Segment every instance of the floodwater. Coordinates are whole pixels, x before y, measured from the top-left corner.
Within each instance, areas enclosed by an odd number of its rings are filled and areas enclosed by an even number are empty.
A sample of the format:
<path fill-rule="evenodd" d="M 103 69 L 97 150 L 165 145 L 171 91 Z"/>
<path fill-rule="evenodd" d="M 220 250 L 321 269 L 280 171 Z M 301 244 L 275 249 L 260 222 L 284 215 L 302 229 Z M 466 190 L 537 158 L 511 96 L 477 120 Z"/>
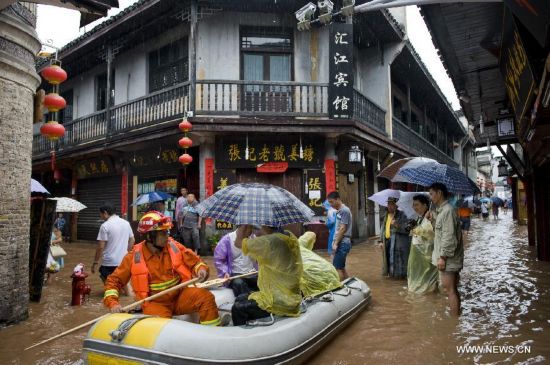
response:
<path fill-rule="evenodd" d="M 536 261 L 534 248 L 527 246 L 526 228 L 517 226 L 508 214 L 498 221 L 474 219 L 465 251 L 465 266 L 461 276 L 460 292 L 462 297 L 463 313 L 458 321 L 448 315 L 445 298 L 438 294 L 415 297 L 407 294 L 406 282 L 381 278 L 381 253 L 371 244 L 355 245 L 347 259 L 350 273 L 364 279 L 372 289 L 372 305 L 312 359 L 307 363 L 340 365 L 355 364 L 537 364 L 547 362 L 550 357 L 550 263 Z M 94 274 L 88 281 L 92 286 L 92 297 L 83 307 L 70 307 L 70 272 L 79 261 L 89 263 L 93 260 L 94 246 L 86 243 L 64 244 L 67 252 L 66 266 L 45 289 L 42 302 L 30 304 L 30 320 L 0 331 L 0 364 L 81 364 L 80 351 L 86 330 L 82 330 L 38 348 L 23 352 L 25 347 L 103 314 L 100 279 Z M 475 354 L 459 353 L 457 346 L 483 346 L 494 353 Z M 131 303 L 131 298 L 123 298 L 123 304 Z"/>

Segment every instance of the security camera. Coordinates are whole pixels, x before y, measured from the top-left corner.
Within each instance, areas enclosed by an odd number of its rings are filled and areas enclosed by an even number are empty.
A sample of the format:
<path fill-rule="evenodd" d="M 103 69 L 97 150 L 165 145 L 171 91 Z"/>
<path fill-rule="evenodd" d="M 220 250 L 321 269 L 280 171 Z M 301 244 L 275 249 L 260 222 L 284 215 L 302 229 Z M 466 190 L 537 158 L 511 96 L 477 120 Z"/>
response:
<path fill-rule="evenodd" d="M 310 2 L 304 6 L 297 11 L 295 13 L 296 19 L 297 19 L 299 23 L 307 22 L 311 21 L 311 19 L 313 16 L 316 10 L 316 5 L 311 2 Z"/>

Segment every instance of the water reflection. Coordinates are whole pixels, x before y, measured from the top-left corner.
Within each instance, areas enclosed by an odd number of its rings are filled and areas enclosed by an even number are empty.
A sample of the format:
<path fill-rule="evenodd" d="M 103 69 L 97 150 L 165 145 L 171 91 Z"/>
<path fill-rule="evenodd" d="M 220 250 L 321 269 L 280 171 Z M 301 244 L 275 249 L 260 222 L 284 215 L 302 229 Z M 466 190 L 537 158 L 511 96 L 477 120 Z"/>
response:
<path fill-rule="evenodd" d="M 550 357 L 550 263 L 536 262 L 533 248 L 527 246 L 525 227 L 518 227 L 507 215 L 497 222 L 474 219 L 469 241 L 465 247 L 465 266 L 462 273 L 460 291 L 462 296 L 463 314 L 458 320 L 448 317 L 445 298 L 439 295 L 414 296 L 407 293 L 406 282 L 381 278 L 380 252 L 369 244 L 355 246 L 348 259 L 351 273 L 365 279 L 371 287 L 373 298 L 371 307 L 360 315 L 354 323 L 327 345 L 308 363 L 348 365 L 363 364 L 465 364 L 511 363 L 534 364 L 545 363 Z M 100 282 L 97 277 L 90 279 L 94 295 L 84 307 L 70 307 L 70 269 L 79 261 L 93 257 L 94 245 L 74 244 L 68 247 L 69 256 L 64 271 L 55 278 L 53 283 L 46 291 L 41 304 L 31 304 L 31 320 L 0 331 L 0 364 L 78 364 L 84 332 L 79 332 L 40 348 L 23 353 L 24 347 L 105 313 L 101 303 Z M 501 354 L 457 354 L 457 345 L 485 346 L 507 346 L 530 345 L 531 353 Z M 130 303 L 130 298 L 124 298 L 123 304 Z"/>

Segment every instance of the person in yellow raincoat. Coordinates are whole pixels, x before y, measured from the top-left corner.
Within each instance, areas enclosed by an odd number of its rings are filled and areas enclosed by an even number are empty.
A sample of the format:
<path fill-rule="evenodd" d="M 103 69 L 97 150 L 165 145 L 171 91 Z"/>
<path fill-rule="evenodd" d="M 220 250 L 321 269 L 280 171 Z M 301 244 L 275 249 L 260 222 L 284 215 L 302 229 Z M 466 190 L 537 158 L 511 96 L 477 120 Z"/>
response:
<path fill-rule="evenodd" d="M 249 225 L 242 225 L 237 230 L 237 236 L 235 242 L 235 246 L 242 249 L 243 253 L 258 262 L 258 285 L 259 291 L 248 294 L 242 294 L 237 297 L 232 308 L 232 319 L 235 326 L 245 325 L 248 321 L 267 317 L 271 314 L 282 316 L 299 316 L 301 299 L 300 282 L 302 275 L 302 260 L 298 240 L 291 232 L 280 230 L 272 227 L 262 226 L 255 238 L 248 238 L 252 233 L 253 227 Z"/>
<path fill-rule="evenodd" d="M 313 252 L 312 249 L 316 239 L 315 233 L 311 232 L 307 232 L 298 239 L 300 246 L 300 250 L 302 258 L 303 268 L 303 274 L 300 283 L 301 290 L 304 297 L 315 296 L 321 293 L 340 288 L 341 284 L 338 273 L 332 264 Z"/>
<path fill-rule="evenodd" d="M 430 220 L 424 218 L 429 209 L 430 202 L 427 196 L 420 194 L 413 196 L 413 208 L 419 217 L 416 222 L 415 228 L 411 229 L 412 243 L 408 263 L 408 278 L 408 291 L 417 294 L 422 294 L 432 292 L 437 290 L 439 273 L 437 268 L 432 264 L 431 259 L 434 246 L 434 230 Z"/>

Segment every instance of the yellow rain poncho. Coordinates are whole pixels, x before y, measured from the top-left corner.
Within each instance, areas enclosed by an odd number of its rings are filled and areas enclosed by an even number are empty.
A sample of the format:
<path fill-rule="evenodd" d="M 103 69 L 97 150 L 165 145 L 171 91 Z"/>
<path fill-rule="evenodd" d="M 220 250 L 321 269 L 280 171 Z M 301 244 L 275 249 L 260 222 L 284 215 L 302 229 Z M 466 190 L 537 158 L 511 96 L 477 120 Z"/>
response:
<path fill-rule="evenodd" d="M 429 219 L 419 219 L 415 228 L 411 231 L 412 241 L 408 264 L 408 291 L 414 293 L 421 294 L 435 291 L 437 289 L 439 273 L 437 268 L 431 262 L 431 258 L 434 246 L 434 231 Z"/>
<path fill-rule="evenodd" d="M 258 278 L 258 286 L 260 290 L 249 295 L 249 299 L 256 301 L 260 308 L 273 314 L 283 316 L 299 316 L 301 299 L 300 282 L 302 275 L 302 262 L 298 240 L 292 233 L 275 233 L 250 239 L 244 239 L 242 247 L 243 254 L 247 255 L 258 262 L 259 269 Z"/>
<path fill-rule="evenodd" d="M 300 248 L 303 265 L 303 273 L 300 285 L 302 292 L 305 297 L 314 296 L 321 293 L 338 288 L 341 286 L 338 273 L 337 272 L 333 265 L 312 251 L 313 246 L 316 239 L 315 233 L 311 232 L 307 232 L 299 238 Z"/>

